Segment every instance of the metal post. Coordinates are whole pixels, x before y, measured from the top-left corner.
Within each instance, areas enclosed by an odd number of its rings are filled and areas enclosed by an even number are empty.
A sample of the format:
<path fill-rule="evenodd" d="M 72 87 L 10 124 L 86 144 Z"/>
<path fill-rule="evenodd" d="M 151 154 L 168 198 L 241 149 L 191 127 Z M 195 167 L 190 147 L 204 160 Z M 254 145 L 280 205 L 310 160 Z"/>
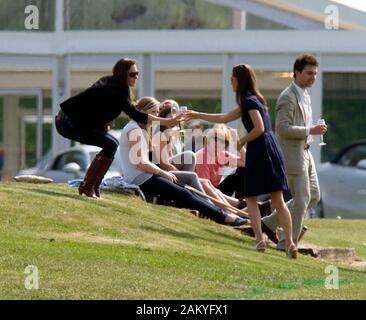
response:
<path fill-rule="evenodd" d="M 56 33 L 63 32 L 64 28 L 64 0 L 56 0 L 55 11 L 55 29 Z"/>
<path fill-rule="evenodd" d="M 141 56 L 142 81 L 140 82 L 141 86 L 138 93 L 139 97 L 146 96 L 154 96 L 155 94 L 155 78 L 154 57 L 150 54 L 145 54 Z"/>
<path fill-rule="evenodd" d="M 41 159 L 43 151 L 43 100 L 43 95 L 42 90 L 39 90 L 37 94 L 37 115 L 36 136 L 36 156 L 37 162 Z"/>
<path fill-rule="evenodd" d="M 52 115 L 55 116 L 60 109 L 59 105 L 62 99 L 62 95 L 64 94 L 65 90 L 60 91 L 59 85 L 60 81 L 61 73 L 61 69 L 60 65 L 63 59 L 55 57 L 52 68 Z M 70 141 L 60 136 L 56 129 L 54 122 L 52 128 L 52 152 L 54 156 L 60 151 L 66 148 L 70 147 Z"/>
<path fill-rule="evenodd" d="M 229 112 L 233 109 L 236 104 L 234 94 L 232 90 L 230 79 L 233 67 L 236 59 L 233 54 L 227 54 L 223 56 L 222 82 L 222 88 L 221 105 L 222 107 L 221 112 L 225 113 Z M 238 128 L 237 121 L 228 123 L 228 125 L 233 128 Z"/>

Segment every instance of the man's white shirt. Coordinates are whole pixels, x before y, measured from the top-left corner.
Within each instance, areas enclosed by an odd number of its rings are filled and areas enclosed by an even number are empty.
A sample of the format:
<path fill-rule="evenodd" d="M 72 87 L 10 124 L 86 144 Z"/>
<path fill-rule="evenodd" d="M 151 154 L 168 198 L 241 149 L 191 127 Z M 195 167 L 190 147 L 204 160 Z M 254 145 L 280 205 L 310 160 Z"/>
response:
<path fill-rule="evenodd" d="M 311 102 L 311 98 L 307 90 L 300 87 L 294 82 L 293 83 L 300 96 L 301 102 L 304 108 L 304 113 L 306 128 L 307 142 L 309 145 L 313 142 L 313 138 L 310 134 L 310 129 L 312 125 L 312 113 Z"/>

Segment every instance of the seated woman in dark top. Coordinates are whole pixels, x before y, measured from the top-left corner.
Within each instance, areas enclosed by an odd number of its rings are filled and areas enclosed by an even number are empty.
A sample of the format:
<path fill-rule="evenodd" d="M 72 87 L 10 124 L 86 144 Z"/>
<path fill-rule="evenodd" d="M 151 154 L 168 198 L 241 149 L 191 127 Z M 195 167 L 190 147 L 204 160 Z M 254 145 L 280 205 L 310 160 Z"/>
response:
<path fill-rule="evenodd" d="M 84 194 L 89 197 L 96 198 L 100 197 L 99 187 L 104 176 L 111 164 L 118 146 L 118 140 L 108 133 L 109 124 L 120 115 L 123 110 L 130 118 L 145 124 L 154 121 L 159 121 L 163 124 L 168 125 L 177 123 L 179 119 L 162 119 L 155 116 L 142 113 L 138 111 L 131 105 L 133 98 L 130 88 L 136 86 L 139 73 L 135 61 L 127 58 L 123 58 L 116 63 L 113 69 L 113 75 L 104 77 L 100 79 L 91 87 L 61 103 L 61 109 L 56 118 L 55 122 L 57 131 L 64 137 L 85 144 L 94 145 L 102 148 L 101 152 L 97 155 L 90 165 L 82 182 L 79 188 L 79 195 Z"/>

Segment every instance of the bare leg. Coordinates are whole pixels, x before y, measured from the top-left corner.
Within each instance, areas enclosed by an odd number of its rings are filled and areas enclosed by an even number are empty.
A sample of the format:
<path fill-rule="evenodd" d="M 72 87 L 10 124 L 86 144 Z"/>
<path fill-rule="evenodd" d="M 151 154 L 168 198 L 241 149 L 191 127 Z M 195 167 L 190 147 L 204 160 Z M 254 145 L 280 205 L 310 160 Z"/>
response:
<path fill-rule="evenodd" d="M 227 195 L 223 193 L 211 183 L 211 181 L 207 179 L 200 179 L 202 184 L 205 183 L 208 190 L 214 194 L 222 200 L 220 201 L 222 201 L 236 208 L 238 207 L 240 203 L 239 199 L 233 197 L 227 196 Z M 212 194 L 207 193 L 207 191 L 205 192 L 210 195 Z M 203 180 L 205 181 L 203 182 L 201 181 Z"/>
<path fill-rule="evenodd" d="M 286 251 L 288 251 L 290 247 L 296 247 L 293 241 L 292 234 L 292 222 L 291 215 L 284 201 L 283 196 L 283 192 L 281 191 L 277 191 L 279 192 L 275 192 L 271 193 L 272 204 L 277 211 L 280 226 L 283 228 L 286 238 Z"/>
<path fill-rule="evenodd" d="M 254 196 L 253 197 L 249 197 L 245 199 L 247 204 L 247 211 L 249 214 L 252 227 L 254 231 L 257 245 L 258 250 L 258 246 L 263 247 L 263 245 L 262 245 L 264 241 L 263 235 L 261 227 L 261 217 L 259 209 L 257 203 L 257 198 L 258 197 Z M 265 250 L 260 250 L 263 251 Z"/>
<path fill-rule="evenodd" d="M 216 192 L 225 199 L 226 199 L 226 201 L 230 203 L 230 205 L 237 208 L 238 207 L 240 203 L 239 199 L 232 197 L 229 196 L 223 193 L 222 192 L 222 191 L 216 188 L 215 187 Z"/>
<path fill-rule="evenodd" d="M 201 184 L 206 194 L 210 196 L 227 205 L 230 205 L 230 203 L 224 198 L 220 196 L 221 195 L 217 193 L 215 188 L 213 186 L 209 180 L 205 179 L 200 179 Z"/>

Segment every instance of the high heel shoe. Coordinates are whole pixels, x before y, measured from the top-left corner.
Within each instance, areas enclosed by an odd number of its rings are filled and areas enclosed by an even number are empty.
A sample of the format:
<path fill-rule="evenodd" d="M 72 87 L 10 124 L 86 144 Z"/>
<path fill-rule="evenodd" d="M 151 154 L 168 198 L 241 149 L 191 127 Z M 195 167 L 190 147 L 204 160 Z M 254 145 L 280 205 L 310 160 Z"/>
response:
<path fill-rule="evenodd" d="M 256 247 L 255 247 L 257 251 L 262 252 L 264 252 L 266 249 L 267 245 L 265 240 L 263 240 L 259 241 L 256 245 Z"/>
<path fill-rule="evenodd" d="M 292 259 L 297 259 L 297 255 L 298 251 L 296 246 L 294 245 L 296 244 L 291 244 L 287 250 L 287 257 L 291 258 Z"/>

